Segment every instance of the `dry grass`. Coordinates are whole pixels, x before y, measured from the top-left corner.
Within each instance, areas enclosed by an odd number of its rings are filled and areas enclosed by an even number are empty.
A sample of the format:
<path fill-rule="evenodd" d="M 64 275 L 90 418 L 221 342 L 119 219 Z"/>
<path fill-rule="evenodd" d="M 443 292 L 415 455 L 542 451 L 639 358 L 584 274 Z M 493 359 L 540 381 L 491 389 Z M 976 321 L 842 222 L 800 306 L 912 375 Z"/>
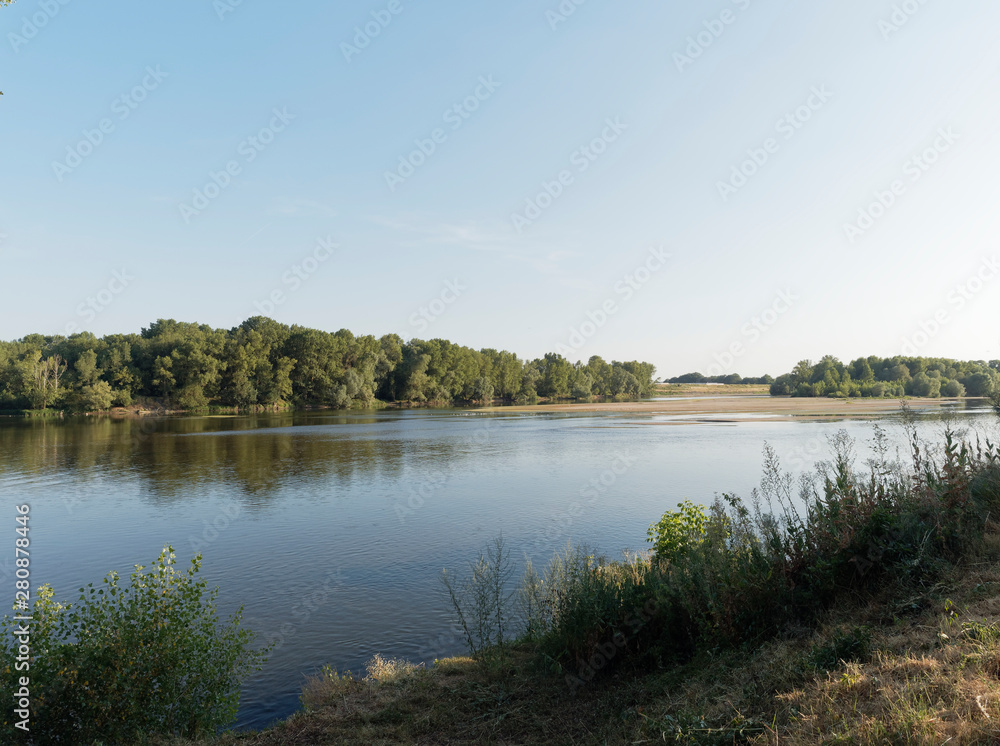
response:
<path fill-rule="evenodd" d="M 328 670 L 310 681 L 303 693 L 304 710 L 273 728 L 259 733 L 228 733 L 197 746 L 298 746 L 308 744 L 623 744 L 643 743 L 797 745 L 812 744 L 1000 744 L 1000 569 L 994 549 L 989 563 L 956 570 L 951 585 L 938 585 L 908 599 L 889 593 L 861 604 L 843 603 L 829 613 L 819 629 L 789 627 L 783 636 L 749 653 L 705 653 L 682 667 L 650 671 L 622 671 L 604 681 L 591 683 L 572 695 L 563 680 L 534 670 L 526 650 L 514 653 L 509 667 L 485 666 L 469 658 L 447 659 L 426 670 L 403 661 L 375 657 L 362 678 L 344 677 Z M 838 631 L 859 624 L 871 629 L 871 652 L 863 659 L 820 672 L 810 663 L 817 649 L 830 644 Z"/>
<path fill-rule="evenodd" d="M 879 574 L 878 585 L 846 585 L 834 575 L 818 588 L 836 602 L 774 617 L 765 631 L 770 641 L 754 648 L 747 637 L 715 635 L 742 607 L 699 623 L 711 631 L 696 645 L 674 650 L 671 639 L 685 634 L 685 618 L 668 616 L 642 656 L 623 657 L 589 683 L 576 686 L 539 668 L 543 651 L 558 661 L 581 635 L 550 636 L 557 644 L 515 646 L 508 655 L 448 659 L 428 668 L 376 656 L 360 678 L 327 669 L 309 681 L 302 694 L 303 710 L 281 724 L 260 733 L 227 733 L 198 746 L 287 746 L 307 744 L 596 744 L 672 743 L 717 746 L 724 744 L 1000 744 L 1000 531 L 989 521 L 986 536 L 968 537 L 961 553 L 941 554 L 931 570 Z M 994 470 L 974 487 L 987 506 L 998 504 Z M 574 590 L 585 603 L 605 608 L 602 584 Z M 763 617 L 781 598 L 773 593 L 749 608 Z M 638 606 L 632 591 L 623 585 L 613 604 Z M 821 542 L 812 559 L 818 566 L 836 553 Z M 708 582 L 715 596 L 725 589 L 726 576 L 713 574 Z M 656 663 L 694 654 L 694 660 L 658 668 Z M 948 469 L 967 457 L 952 449 Z M 837 471 L 836 484 L 848 483 L 849 473 Z M 898 533 L 892 541 L 906 548 L 906 533 Z M 594 627 L 585 617 L 581 628 L 585 634 Z M 961 471 L 954 483 L 964 484 Z"/>
<path fill-rule="evenodd" d="M 931 600 L 931 608 L 915 618 L 882 627 L 878 633 L 877 650 L 870 661 L 846 664 L 842 669 L 812 679 L 802 686 L 776 696 L 777 701 L 788 710 L 788 723 L 780 732 L 780 744 L 993 744 L 1000 743 L 1000 579 L 1000 572 L 995 565 L 971 573 L 951 589 L 940 588 Z"/>

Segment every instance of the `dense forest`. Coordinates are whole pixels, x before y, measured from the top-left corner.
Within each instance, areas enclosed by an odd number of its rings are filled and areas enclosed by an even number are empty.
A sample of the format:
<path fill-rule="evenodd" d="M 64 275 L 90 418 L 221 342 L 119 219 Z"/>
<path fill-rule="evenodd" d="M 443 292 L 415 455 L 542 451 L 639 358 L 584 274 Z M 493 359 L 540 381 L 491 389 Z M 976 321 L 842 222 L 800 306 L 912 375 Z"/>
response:
<path fill-rule="evenodd" d="M 671 378 L 665 382 L 672 384 L 725 384 L 729 385 L 746 384 L 750 384 L 765 385 L 773 383 L 775 379 L 769 375 L 765 375 L 761 377 L 743 377 L 736 373 L 725 375 L 707 376 L 698 372 L 694 372 Z"/>
<path fill-rule="evenodd" d="M 51 337 L 34 334 L 13 342 L 0 342 L 0 410 L 59 408 L 80 411 L 96 411 L 130 405 L 144 398 L 156 399 L 169 408 L 188 410 L 217 406 L 247 408 L 295 406 L 366 407 L 378 402 L 535 402 L 541 397 L 583 399 L 595 397 L 625 399 L 646 397 L 652 392 L 654 365 L 638 362 L 607 362 L 595 355 L 586 363 L 572 363 L 554 352 L 529 362 L 519 359 L 514 353 L 490 349 L 476 350 L 440 339 L 403 341 L 398 335 L 356 336 L 345 328 L 335 333 L 282 324 L 265 317 L 255 317 L 228 331 L 194 323 L 159 320 L 137 334 L 114 334 L 99 339 L 90 333 Z"/>
<path fill-rule="evenodd" d="M 770 393 L 775 396 L 787 395 L 805 397 L 829 396 L 834 397 L 899 397 L 906 396 L 931 397 L 990 397 L 1000 392 L 1000 360 L 982 361 L 959 361 L 941 358 L 899 357 L 882 358 L 874 356 L 857 359 L 846 365 L 833 356 L 825 356 L 817 364 L 807 360 L 799 362 L 791 372 L 780 376 L 771 384 Z"/>

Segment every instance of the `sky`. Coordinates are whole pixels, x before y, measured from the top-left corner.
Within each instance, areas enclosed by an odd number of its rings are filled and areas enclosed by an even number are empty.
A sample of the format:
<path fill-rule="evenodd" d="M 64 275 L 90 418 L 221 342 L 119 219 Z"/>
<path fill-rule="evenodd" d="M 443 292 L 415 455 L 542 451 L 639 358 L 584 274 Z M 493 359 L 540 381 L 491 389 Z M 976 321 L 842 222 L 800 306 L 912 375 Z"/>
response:
<path fill-rule="evenodd" d="M 999 359 L 1000 128 L 1000 6 L 987 0 L 839 0 L 836 4 L 747 0 L 677 3 L 648 0 L 509 0 L 503 3 L 388 1 L 265 3 L 255 0 L 193 0 L 159 3 L 18 0 L 0 13 L 0 340 L 47 334 L 136 332 L 163 317 L 229 329 L 254 315 L 332 331 L 447 339 L 476 348 L 508 349 L 530 359 L 554 350 L 571 359 L 646 360 L 664 377 L 690 372 L 777 376 L 804 358 L 909 355 Z"/>

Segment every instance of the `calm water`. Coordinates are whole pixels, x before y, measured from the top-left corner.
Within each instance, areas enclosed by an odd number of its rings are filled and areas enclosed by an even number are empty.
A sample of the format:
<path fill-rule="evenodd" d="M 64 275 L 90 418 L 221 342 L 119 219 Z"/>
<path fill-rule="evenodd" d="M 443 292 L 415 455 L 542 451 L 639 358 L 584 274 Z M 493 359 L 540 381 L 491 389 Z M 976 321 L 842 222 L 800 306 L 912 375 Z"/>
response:
<path fill-rule="evenodd" d="M 586 543 L 611 556 L 643 547 L 647 526 L 682 499 L 708 503 L 722 490 L 746 496 L 759 480 L 762 443 L 771 442 L 788 467 L 799 471 L 828 456 L 826 437 L 843 428 L 856 437 L 862 459 L 872 432 L 871 422 L 743 421 L 741 416 L 680 417 L 583 413 L 479 414 L 469 409 L 364 413 L 316 413 L 123 421 L 80 419 L 55 422 L 0 421 L 0 510 L 13 528 L 14 504 L 31 503 L 32 585 L 52 584 L 58 598 L 75 599 L 75 589 L 115 569 L 127 576 L 134 564 L 150 564 L 164 544 L 172 544 L 182 561 L 202 550 L 208 583 L 221 586 L 220 605 L 226 614 L 242 602 L 251 627 L 278 645 L 265 669 L 245 687 L 239 725 L 260 726 L 295 711 L 304 675 L 326 664 L 356 671 L 376 652 L 423 662 L 462 652 L 440 581 L 442 567 L 460 571 L 501 530 L 515 557 L 531 556 L 539 566 L 568 541 Z M 993 415 L 958 408 L 956 424 L 995 435 Z M 0 577 L 10 582 L 14 538 L 0 548 Z M 931 438 L 944 428 L 939 416 L 925 416 L 922 427 Z M 898 418 L 888 417 L 881 424 L 902 443 Z"/>

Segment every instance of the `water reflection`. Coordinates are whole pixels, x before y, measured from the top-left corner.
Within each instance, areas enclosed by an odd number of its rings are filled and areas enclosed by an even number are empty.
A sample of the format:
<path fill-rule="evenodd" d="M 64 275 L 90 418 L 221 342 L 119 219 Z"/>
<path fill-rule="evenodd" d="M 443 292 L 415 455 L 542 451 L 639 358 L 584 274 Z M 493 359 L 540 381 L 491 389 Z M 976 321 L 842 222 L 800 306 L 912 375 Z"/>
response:
<path fill-rule="evenodd" d="M 261 506 L 290 485 L 304 480 L 329 483 L 346 492 L 361 478 L 399 479 L 406 463 L 437 462 L 451 470 L 477 455 L 468 438 L 441 438 L 439 430 L 428 426 L 422 438 L 419 422 L 430 423 L 449 414 L 420 415 L 285 413 L 239 417 L 186 417 L 131 419 L 96 418 L 60 420 L 9 420 L 0 424 L 0 476 L 16 475 L 23 479 L 70 472 L 81 482 L 102 473 L 134 476 L 144 483 L 146 495 L 166 503 L 187 499 L 201 488 L 221 482 L 239 488 L 249 507 Z M 481 422 L 504 415 L 480 416 Z"/>

